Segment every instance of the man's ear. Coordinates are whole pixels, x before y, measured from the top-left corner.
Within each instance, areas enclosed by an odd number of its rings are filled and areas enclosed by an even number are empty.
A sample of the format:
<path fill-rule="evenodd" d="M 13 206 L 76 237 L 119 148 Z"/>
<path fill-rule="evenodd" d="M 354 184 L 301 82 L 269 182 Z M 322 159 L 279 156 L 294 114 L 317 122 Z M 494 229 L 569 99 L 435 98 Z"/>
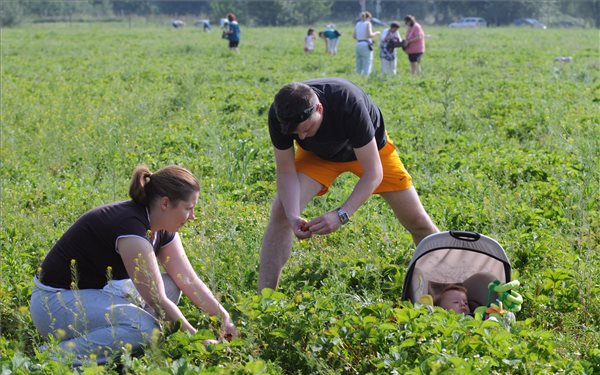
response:
<path fill-rule="evenodd" d="M 324 108 L 321 102 L 319 101 L 316 105 L 316 109 L 321 115 L 323 112 Z"/>

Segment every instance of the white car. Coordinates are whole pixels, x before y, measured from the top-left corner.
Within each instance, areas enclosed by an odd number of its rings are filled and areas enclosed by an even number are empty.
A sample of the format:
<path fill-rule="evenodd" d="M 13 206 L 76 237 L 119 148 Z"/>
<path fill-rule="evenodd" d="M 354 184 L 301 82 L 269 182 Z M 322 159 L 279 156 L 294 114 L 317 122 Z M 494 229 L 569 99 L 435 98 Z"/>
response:
<path fill-rule="evenodd" d="M 470 28 L 487 27 L 487 23 L 485 19 L 478 17 L 466 17 L 457 22 L 450 23 L 448 26 L 451 28 Z"/>

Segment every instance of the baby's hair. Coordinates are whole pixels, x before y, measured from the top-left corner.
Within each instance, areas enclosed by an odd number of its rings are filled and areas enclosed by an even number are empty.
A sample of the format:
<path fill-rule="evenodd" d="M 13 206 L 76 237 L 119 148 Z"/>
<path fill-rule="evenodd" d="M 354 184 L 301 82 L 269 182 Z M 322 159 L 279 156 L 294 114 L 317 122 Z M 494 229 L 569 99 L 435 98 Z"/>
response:
<path fill-rule="evenodd" d="M 309 28 L 307 32 L 307 35 L 309 35 L 314 32 L 314 29 L 313 28 Z"/>
<path fill-rule="evenodd" d="M 448 292 L 454 290 L 459 291 L 463 293 L 468 296 L 468 292 L 466 288 L 463 286 L 459 284 L 451 284 L 447 286 L 446 286 L 439 295 L 435 297 L 434 302 L 434 306 L 439 306 L 439 303 L 444 295 Z"/>

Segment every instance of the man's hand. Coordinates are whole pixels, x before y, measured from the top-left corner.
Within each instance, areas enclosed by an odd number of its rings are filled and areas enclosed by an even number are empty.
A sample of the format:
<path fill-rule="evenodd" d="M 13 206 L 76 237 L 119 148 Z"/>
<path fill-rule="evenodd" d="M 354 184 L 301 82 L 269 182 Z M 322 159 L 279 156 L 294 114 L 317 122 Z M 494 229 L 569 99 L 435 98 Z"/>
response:
<path fill-rule="evenodd" d="M 312 232 L 309 229 L 308 221 L 302 218 L 298 217 L 291 224 L 294 235 L 300 240 L 309 238 L 312 236 Z"/>
<path fill-rule="evenodd" d="M 342 224 L 338 215 L 337 211 L 332 211 L 313 219 L 308 222 L 308 228 L 310 232 L 314 234 L 318 234 L 322 235 L 331 233 L 335 231 L 340 228 Z"/>

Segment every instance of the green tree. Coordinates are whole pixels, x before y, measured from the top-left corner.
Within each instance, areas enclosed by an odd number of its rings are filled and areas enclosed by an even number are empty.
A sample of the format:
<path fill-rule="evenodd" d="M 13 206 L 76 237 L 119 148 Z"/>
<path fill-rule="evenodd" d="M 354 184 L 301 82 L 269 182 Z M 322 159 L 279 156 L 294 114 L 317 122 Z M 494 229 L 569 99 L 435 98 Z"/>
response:
<path fill-rule="evenodd" d="M 211 2 L 211 9 L 213 14 L 223 17 L 229 12 L 234 12 L 243 23 L 263 25 L 291 25 L 310 24 L 315 22 L 330 14 L 333 1 L 307 0 L 299 0 L 295 1 L 289 0 L 256 1 L 228 0 L 224 1 L 215 1 Z"/>
<path fill-rule="evenodd" d="M 252 22 L 250 19 L 250 15 L 248 12 L 248 1 L 242 0 L 216 0 L 210 2 L 210 6 L 213 17 L 217 18 L 221 18 L 225 17 L 227 13 L 231 12 L 235 13 L 238 18 L 247 24 Z"/>
<path fill-rule="evenodd" d="M 124 15 L 129 16 L 134 15 L 144 15 L 148 14 L 150 10 L 150 6 L 148 1 L 132 0 L 112 0 L 112 8 L 114 13 L 118 15 Z"/>
<path fill-rule="evenodd" d="M 4 1 L 0 9 L 0 27 L 12 26 L 20 23 L 23 13 L 22 7 L 18 1 Z"/>

